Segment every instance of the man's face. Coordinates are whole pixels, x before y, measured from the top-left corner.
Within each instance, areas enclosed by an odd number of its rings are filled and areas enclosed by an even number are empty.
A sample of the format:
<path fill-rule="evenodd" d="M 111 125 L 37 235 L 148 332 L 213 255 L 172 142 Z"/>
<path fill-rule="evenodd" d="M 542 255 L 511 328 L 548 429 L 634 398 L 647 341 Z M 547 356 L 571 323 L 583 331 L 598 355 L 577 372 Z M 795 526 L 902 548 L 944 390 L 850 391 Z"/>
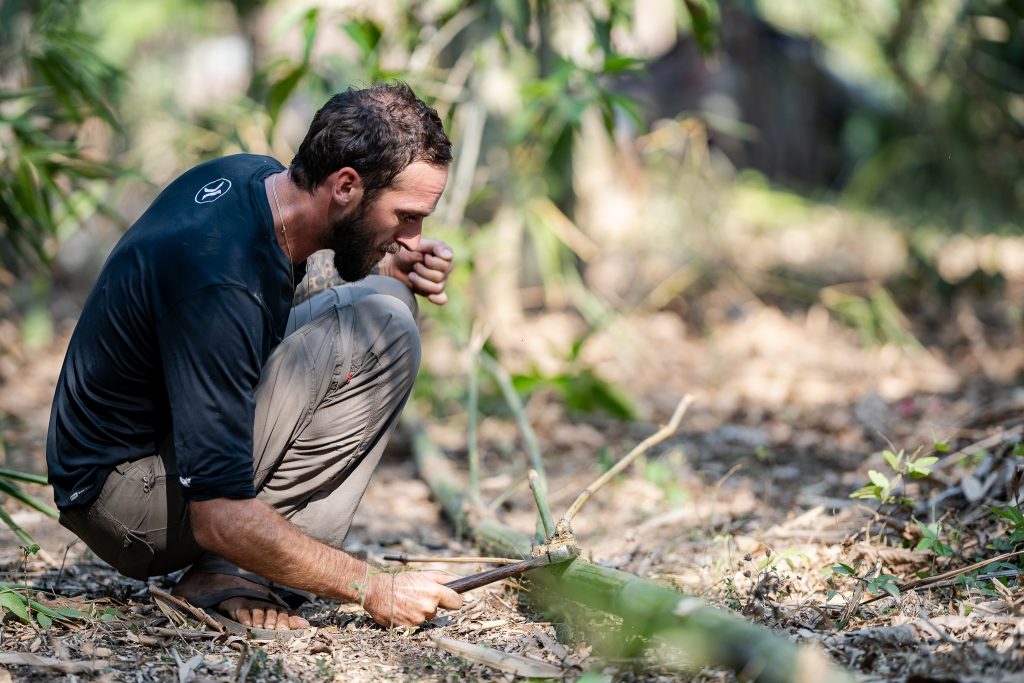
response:
<path fill-rule="evenodd" d="M 334 260 L 340 276 L 350 282 L 364 278 L 387 253 L 396 253 L 402 248 L 415 250 L 419 243 L 423 219 L 433 212 L 446 184 L 448 172 L 446 167 L 438 167 L 422 162 L 414 162 L 400 173 L 389 188 L 384 190 L 368 203 L 362 201 L 347 214 L 335 220 L 330 226 L 330 248 L 334 250 Z"/>

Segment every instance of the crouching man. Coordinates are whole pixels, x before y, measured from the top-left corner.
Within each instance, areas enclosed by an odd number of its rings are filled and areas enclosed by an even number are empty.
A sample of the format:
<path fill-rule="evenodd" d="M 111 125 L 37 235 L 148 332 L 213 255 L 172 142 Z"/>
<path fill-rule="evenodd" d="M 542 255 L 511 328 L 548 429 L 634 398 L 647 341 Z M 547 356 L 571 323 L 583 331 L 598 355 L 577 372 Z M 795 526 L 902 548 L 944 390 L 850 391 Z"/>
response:
<path fill-rule="evenodd" d="M 401 83 L 350 90 L 332 97 L 316 115 L 289 168 L 266 156 L 235 155 L 204 163 L 174 180 L 118 242 L 100 273 L 73 334 L 56 389 L 47 441 L 47 463 L 62 523 L 122 574 L 139 579 L 190 567 L 173 592 L 197 606 L 211 608 L 246 627 L 285 630 L 309 626 L 284 601 L 298 591 L 360 604 L 379 624 L 400 626 L 420 624 L 441 609 L 461 608 L 461 597 L 442 585 L 453 577 L 439 572 L 380 573 L 340 549 L 354 513 L 410 393 L 421 357 L 413 293 L 441 305 L 453 254 L 443 242 L 421 238 L 422 220 L 434 210 L 446 183 L 452 151 L 437 114 Z M 309 255 L 330 248 L 344 285 L 329 288 L 292 308 L 293 292 Z"/>

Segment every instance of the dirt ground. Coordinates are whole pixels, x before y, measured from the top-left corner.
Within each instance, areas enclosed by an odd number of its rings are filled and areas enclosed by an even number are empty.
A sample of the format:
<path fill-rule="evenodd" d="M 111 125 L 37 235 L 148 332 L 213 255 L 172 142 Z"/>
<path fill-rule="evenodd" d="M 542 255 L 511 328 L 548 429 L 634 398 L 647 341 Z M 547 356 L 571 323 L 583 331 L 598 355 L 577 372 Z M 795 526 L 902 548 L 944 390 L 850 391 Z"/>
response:
<path fill-rule="evenodd" d="M 526 407 L 547 458 L 551 502 L 556 516 L 606 467 L 663 423 L 684 392 L 696 398 L 678 434 L 658 446 L 590 501 L 574 525 L 586 558 L 685 592 L 801 643 L 813 644 L 863 681 L 1024 681 L 1022 600 L 1015 561 L 915 589 L 909 582 L 998 555 L 1010 532 L 992 517 L 992 509 L 1015 503 L 1022 482 L 1015 452 L 1024 396 L 1010 380 L 1020 366 L 1012 346 L 990 340 L 982 355 L 966 333 L 947 344 L 910 348 L 864 345 L 855 333 L 817 308 L 789 313 L 751 299 L 710 328 L 698 329 L 675 311 L 629 315 L 587 341 L 582 360 L 633 396 L 640 417 L 632 423 L 569 413 L 555 393 L 538 391 Z M 13 534 L 0 527 L 0 581 L 29 585 L 42 604 L 73 606 L 94 616 L 44 628 L 7 616 L 0 629 L 0 680 L 269 680 L 404 681 L 511 680 L 517 676 L 435 647 L 437 637 L 478 644 L 553 664 L 569 679 L 587 675 L 587 681 L 736 680 L 731 671 L 682 669 L 655 658 L 632 664 L 604 654 L 593 640 L 530 611 L 517 584 L 505 583 L 468 593 L 466 606 L 409 633 L 378 628 L 355 607 L 319 601 L 301 610 L 315 628 L 311 635 L 285 642 L 245 642 L 164 613 L 143 583 L 119 577 L 52 520 L 7 501 L 3 505 L 43 548 L 25 559 Z M 448 555 L 474 552 L 454 535 L 399 442 L 382 465 L 359 510 L 346 547 L 381 562 L 385 553 Z M 8 467 L 40 471 L 51 393 L 68 337 L 64 328 L 45 349 L 23 350 L 14 323 L 0 321 L 0 412 Z M 483 498 L 490 501 L 520 478 L 526 464 L 515 422 L 506 411 L 496 411 L 480 422 Z M 905 485 L 906 504 L 851 499 L 850 493 L 869 483 L 869 470 L 892 473 L 880 453 L 884 449 L 929 455 L 942 443 L 934 473 Z M 524 346 L 570 342 L 578 321 L 557 313 L 529 317 Z M 430 434 L 461 466 L 465 457 L 466 414 L 427 420 Z M 522 486 L 497 511 L 502 522 L 528 533 L 536 515 L 528 491 Z M 460 351 L 436 335 L 425 350 L 428 373 L 457 372 Z M 930 522 L 947 546 L 916 550 Z M 884 575 L 903 587 L 897 599 L 869 580 Z M 176 576 L 153 579 L 153 585 L 169 591 Z M 470 573 L 478 567 L 436 564 L 456 573 Z M 44 659 L 12 664 L 15 652 Z M 831 570 L 842 562 L 863 580 Z"/>

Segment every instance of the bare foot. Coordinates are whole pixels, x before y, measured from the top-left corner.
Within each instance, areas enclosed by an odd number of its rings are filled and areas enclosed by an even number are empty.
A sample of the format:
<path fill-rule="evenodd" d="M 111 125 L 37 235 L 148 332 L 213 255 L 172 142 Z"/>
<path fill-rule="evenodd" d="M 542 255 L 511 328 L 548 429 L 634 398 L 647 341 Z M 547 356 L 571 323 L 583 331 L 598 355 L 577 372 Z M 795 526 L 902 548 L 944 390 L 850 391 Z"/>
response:
<path fill-rule="evenodd" d="M 190 601 L 202 603 L 202 596 L 234 588 L 240 588 L 268 594 L 267 601 L 249 597 L 234 597 L 224 600 L 215 607 L 216 610 L 247 627 L 276 630 L 300 629 L 309 627 L 309 622 L 291 610 L 275 603 L 269 596 L 269 590 L 265 587 L 236 576 L 188 571 L 171 592 L 175 595 Z"/>

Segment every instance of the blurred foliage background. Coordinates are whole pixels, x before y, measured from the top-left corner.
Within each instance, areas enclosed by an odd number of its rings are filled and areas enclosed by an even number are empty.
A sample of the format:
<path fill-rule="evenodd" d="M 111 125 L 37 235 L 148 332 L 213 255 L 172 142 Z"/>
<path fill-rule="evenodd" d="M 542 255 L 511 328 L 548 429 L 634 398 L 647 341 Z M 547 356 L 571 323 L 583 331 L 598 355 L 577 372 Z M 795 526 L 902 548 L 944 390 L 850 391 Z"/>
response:
<path fill-rule="evenodd" d="M 812 8 L 797 0 L 398 0 L 317 2 L 285 0 L 4 0 L 0 10 L 0 302 L 8 342 L 38 348 L 72 326 L 83 296 L 109 248 L 164 184 L 189 166 L 218 155 L 251 151 L 289 161 L 313 112 L 332 92 L 384 78 L 402 78 L 438 109 L 456 146 L 447 193 L 429 231 L 452 242 L 460 255 L 451 305 L 431 313 L 456 348 L 466 344 L 474 321 L 490 332 L 490 349 L 516 367 L 519 387 L 549 386 L 587 409 L 630 416 L 628 399 L 602 381 L 584 351 L 596 330 L 620 336 L 629 354 L 628 315 L 670 311 L 705 332 L 752 297 L 783 310 L 817 308 L 858 331 L 863 343 L 917 347 L 949 319 L 949 307 L 958 297 L 1004 295 L 989 322 L 1015 340 L 1020 326 L 1024 255 L 1019 209 L 1024 189 L 1024 0 L 821 0 Z M 538 313 L 563 313 L 561 331 L 522 338 L 524 319 Z"/>

